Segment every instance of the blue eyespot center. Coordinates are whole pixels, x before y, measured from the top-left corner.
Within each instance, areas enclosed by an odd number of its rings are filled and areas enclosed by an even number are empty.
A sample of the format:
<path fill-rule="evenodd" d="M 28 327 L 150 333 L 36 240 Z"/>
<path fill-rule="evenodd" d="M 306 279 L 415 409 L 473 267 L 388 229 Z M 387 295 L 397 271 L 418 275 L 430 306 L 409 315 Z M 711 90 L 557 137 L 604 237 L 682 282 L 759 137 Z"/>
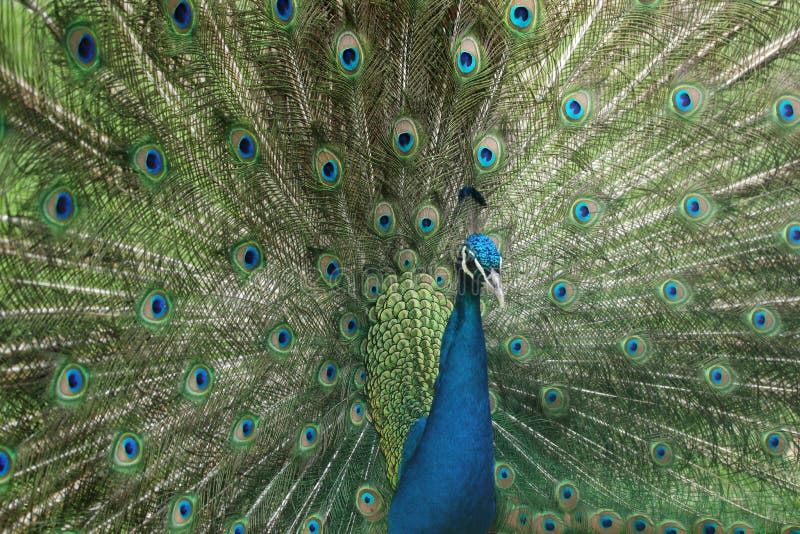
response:
<path fill-rule="evenodd" d="M 162 167 L 162 161 L 161 154 L 157 151 L 153 149 L 149 149 L 146 154 L 145 160 L 145 164 L 147 171 L 151 174 L 157 174 L 161 171 Z"/>
<path fill-rule="evenodd" d="M 365 381 L 366 379 L 366 372 L 362 370 L 359 376 L 361 381 Z"/>
<path fill-rule="evenodd" d="M 665 292 L 666 296 L 672 300 L 676 299 L 677 298 L 678 290 L 677 285 L 674 283 L 670 283 L 665 286 Z"/>
<path fill-rule="evenodd" d="M 70 391 L 74 393 L 80 391 L 83 385 L 83 377 L 81 372 L 75 369 L 70 369 L 67 373 L 66 377 L 67 381 Z"/>
<path fill-rule="evenodd" d="M 759 328 L 764 328 L 767 321 L 767 317 L 766 313 L 762 311 L 759 311 L 754 314 L 753 319 L 754 324 Z"/>
<path fill-rule="evenodd" d="M 71 215 L 73 211 L 73 202 L 72 197 L 69 193 L 62 191 L 58 193 L 55 204 L 55 216 L 60 220 L 68 219 Z"/>
<path fill-rule="evenodd" d="M 281 348 L 285 348 L 289 344 L 291 336 L 287 329 L 281 329 L 278 334 L 277 339 L 278 337 L 278 343 Z"/>
<path fill-rule="evenodd" d="M 178 509 L 180 515 L 183 519 L 187 519 L 190 515 L 192 511 L 192 506 L 191 502 L 186 499 L 184 499 L 179 502 Z"/>
<path fill-rule="evenodd" d="M 554 292 L 557 299 L 562 300 L 566 297 L 567 293 L 567 290 L 565 284 L 561 283 L 555 287 Z"/>
<path fill-rule="evenodd" d="M 664 445 L 660 445 L 655 448 L 655 454 L 657 458 L 661 459 L 665 457 L 667 453 L 667 449 Z"/>
<path fill-rule="evenodd" d="M 378 287 L 377 285 L 374 285 L 370 286 L 370 293 L 374 295 L 376 295 L 378 292 Z"/>
<path fill-rule="evenodd" d="M 420 220 L 420 227 L 423 231 L 427 232 L 431 230 L 433 226 L 433 220 L 427 217 L 425 217 Z"/>
<path fill-rule="evenodd" d="M 237 524 L 234 528 L 233 530 L 234 534 L 243 534 L 245 533 L 245 529 L 244 528 L 241 524 Z"/>
<path fill-rule="evenodd" d="M 527 7 L 521 6 L 516 6 L 512 11 L 512 21 L 515 26 L 522 29 L 527 28 L 530 24 L 532 18 L 530 11 Z"/>
<path fill-rule="evenodd" d="M 781 437 L 776 434 L 771 434 L 768 438 L 768 443 L 769 447 L 773 450 L 777 450 L 781 444 Z"/>
<path fill-rule="evenodd" d="M 286 21 L 290 19 L 293 13 L 293 2 L 290 0 L 277 0 L 275 3 L 275 11 L 278 16 L 282 21 Z"/>
<path fill-rule="evenodd" d="M 523 513 L 520 513 L 518 517 L 518 523 L 521 525 L 526 525 L 528 520 L 528 518 L 527 514 Z"/>
<path fill-rule="evenodd" d="M 789 228 L 787 233 L 789 241 L 793 244 L 800 245 L 800 226 L 794 225 Z"/>
<path fill-rule="evenodd" d="M 357 328 L 357 322 L 356 320 L 351 318 L 347 326 L 348 333 L 352 333 L 351 334 L 355 332 Z"/>
<path fill-rule="evenodd" d="M 359 416 L 361 416 L 363 412 L 363 408 L 361 404 L 356 404 L 355 409 L 355 413 Z"/>
<path fill-rule="evenodd" d="M 167 307 L 168 307 L 166 299 L 160 295 L 154 295 L 151 299 L 151 312 L 153 317 L 157 319 L 164 317 L 167 311 Z"/>
<path fill-rule="evenodd" d="M 712 380 L 715 384 L 719 384 L 722 382 L 723 378 L 723 374 L 721 370 L 719 369 L 716 369 L 712 370 L 711 375 Z"/>
<path fill-rule="evenodd" d="M 519 340 L 515 340 L 511 345 L 511 350 L 514 354 L 518 354 L 520 353 L 522 348 L 522 344 Z"/>
<path fill-rule="evenodd" d="M 323 177 L 326 181 L 331 182 L 335 181 L 338 175 L 338 168 L 336 164 L 333 160 L 329 160 L 324 163 L 322 167 L 322 171 Z"/>
<path fill-rule="evenodd" d="M 79 39 L 77 47 L 77 55 L 79 60 L 83 63 L 91 63 L 96 58 L 96 46 L 94 38 L 88 33 L 84 32 Z"/>
<path fill-rule="evenodd" d="M 746 532 L 744 528 L 736 528 L 733 532 L 733 534 L 746 534 Z"/>
<path fill-rule="evenodd" d="M 190 24 L 192 17 L 191 7 L 189 5 L 186 1 L 180 1 L 176 6 L 174 10 L 172 16 L 175 23 L 179 28 L 184 29 Z"/>
<path fill-rule="evenodd" d="M 404 265 L 404 267 L 409 268 L 411 265 L 411 260 L 407 259 L 405 259 L 403 263 Z"/>
<path fill-rule="evenodd" d="M 567 500 L 571 499 L 573 495 L 573 492 L 571 488 L 567 487 L 562 489 L 561 493 L 562 499 Z"/>
<path fill-rule="evenodd" d="M 459 55 L 459 67 L 462 72 L 467 73 L 471 72 L 474 68 L 475 63 L 474 58 L 472 54 L 466 51 L 461 51 Z"/>
<path fill-rule="evenodd" d="M 10 457 L 8 455 L 5 451 L 0 451 L 0 476 L 5 476 L 10 471 L 11 465 Z"/>
<path fill-rule="evenodd" d="M 209 380 L 208 379 L 208 372 L 201 368 L 195 371 L 195 381 L 198 389 L 205 389 L 208 385 Z"/>
<path fill-rule="evenodd" d="M 607 529 L 612 527 L 614 523 L 613 518 L 609 516 L 602 516 L 600 520 L 600 523 L 603 528 Z"/>
<path fill-rule="evenodd" d="M 316 520 L 312 520 L 308 523 L 307 527 L 309 531 L 313 534 L 313 533 L 317 532 L 317 531 L 319 527 L 318 523 Z"/>
<path fill-rule="evenodd" d="M 307 442 L 312 443 L 315 441 L 316 437 L 316 430 L 312 428 L 308 428 L 305 433 L 305 435 Z"/>
<path fill-rule="evenodd" d="M 485 167 L 493 164 L 496 158 L 494 151 L 493 151 L 487 147 L 482 146 L 479 150 L 479 161 L 481 165 Z"/>
<path fill-rule="evenodd" d="M 779 104 L 781 118 L 787 121 L 792 121 L 795 117 L 795 110 L 793 105 L 791 101 L 787 100 L 782 100 Z"/>
<path fill-rule="evenodd" d="M 700 214 L 701 209 L 699 200 L 695 197 L 691 197 L 691 198 L 687 200 L 687 205 L 686 203 L 687 210 L 690 215 L 696 216 Z"/>
<path fill-rule="evenodd" d="M 565 111 L 568 117 L 573 120 L 577 120 L 583 117 L 584 113 L 584 109 L 581 103 L 577 99 L 573 97 L 568 99 L 565 104 Z"/>
<path fill-rule="evenodd" d="M 257 248 L 253 246 L 249 246 L 245 249 L 244 258 L 244 266 L 249 269 L 253 269 L 257 266 L 260 260 L 260 256 L 259 252 Z"/>
<path fill-rule="evenodd" d="M 246 159 L 250 158 L 254 155 L 255 149 L 255 145 L 253 139 L 248 135 L 243 135 L 240 139 L 238 145 L 238 149 L 240 156 Z"/>
<path fill-rule="evenodd" d="M 585 222 L 589 220 L 591 214 L 590 210 L 588 206 L 585 202 L 581 202 L 576 205 L 575 212 L 576 218 L 578 218 L 581 222 Z"/>
<path fill-rule="evenodd" d="M 554 403 L 558 400 L 558 396 L 557 392 L 553 391 L 549 391 L 546 396 L 546 400 L 548 404 L 552 404 Z"/>
<path fill-rule="evenodd" d="M 406 152 L 410 150 L 412 146 L 413 141 L 413 137 L 410 132 L 401 132 L 397 137 L 397 144 L 401 151 Z"/>
<path fill-rule="evenodd" d="M 633 355 L 638 351 L 639 345 L 638 341 L 636 340 L 629 340 L 627 344 L 627 352 L 632 355 Z"/>
<path fill-rule="evenodd" d="M 248 418 L 241 422 L 241 427 L 242 435 L 247 438 L 252 432 L 254 428 L 254 424 L 253 420 Z"/>
<path fill-rule="evenodd" d="M 362 494 L 362 500 L 365 504 L 370 505 L 374 501 L 374 497 L 371 493 L 367 492 L 366 492 Z"/>
<path fill-rule="evenodd" d="M 636 519 L 633 524 L 634 530 L 638 532 L 643 532 L 647 527 L 647 523 L 642 519 Z"/>
<path fill-rule="evenodd" d="M 711 523 L 706 523 L 704 526 L 704 534 L 716 534 L 717 532 L 717 526 Z"/>
<path fill-rule="evenodd" d="M 390 227 L 391 222 L 391 218 L 387 215 L 383 215 L 379 217 L 379 224 L 380 228 L 384 230 L 388 230 Z"/>
<path fill-rule="evenodd" d="M 334 261 L 330 261 L 326 268 L 326 272 L 329 279 L 334 279 L 338 277 L 339 271 L 339 267 L 338 262 Z"/>
<path fill-rule="evenodd" d="M 693 106 L 693 102 L 691 96 L 687 90 L 684 89 L 679 91 L 675 95 L 675 103 L 679 110 L 684 111 L 689 111 Z"/>
<path fill-rule="evenodd" d="M 444 278 L 440 275 L 438 276 L 437 276 L 435 280 L 437 285 L 442 285 L 444 282 Z"/>
<path fill-rule="evenodd" d="M 555 531 L 557 526 L 555 521 L 551 519 L 547 519 L 543 521 L 543 527 L 545 531 L 550 532 Z"/>
<path fill-rule="evenodd" d="M 356 69 L 358 65 L 359 61 L 359 54 L 357 50 L 352 47 L 348 47 L 341 51 L 340 55 L 340 59 L 342 64 L 346 70 L 352 71 Z"/>
<path fill-rule="evenodd" d="M 668 528 L 664 530 L 664 534 L 678 534 L 678 530 L 674 527 L 668 527 Z"/>
<path fill-rule="evenodd" d="M 126 455 L 130 459 L 135 458 L 138 452 L 138 444 L 135 439 L 129 437 L 124 439 L 122 445 Z"/>
<path fill-rule="evenodd" d="M 336 375 L 336 368 L 334 365 L 330 364 L 326 366 L 326 370 L 325 372 L 326 376 L 329 380 L 333 380 L 333 379 Z"/>

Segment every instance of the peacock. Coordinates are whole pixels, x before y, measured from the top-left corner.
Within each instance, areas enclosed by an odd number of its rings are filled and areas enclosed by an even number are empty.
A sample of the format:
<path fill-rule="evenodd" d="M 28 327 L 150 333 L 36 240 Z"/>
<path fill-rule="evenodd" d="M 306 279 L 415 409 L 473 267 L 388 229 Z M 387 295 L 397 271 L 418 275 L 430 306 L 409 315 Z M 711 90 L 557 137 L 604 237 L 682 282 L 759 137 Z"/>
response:
<path fill-rule="evenodd" d="M 0 0 L 0 530 L 9 532 L 458 533 L 800 534 L 800 0 L 376 0 Z"/>

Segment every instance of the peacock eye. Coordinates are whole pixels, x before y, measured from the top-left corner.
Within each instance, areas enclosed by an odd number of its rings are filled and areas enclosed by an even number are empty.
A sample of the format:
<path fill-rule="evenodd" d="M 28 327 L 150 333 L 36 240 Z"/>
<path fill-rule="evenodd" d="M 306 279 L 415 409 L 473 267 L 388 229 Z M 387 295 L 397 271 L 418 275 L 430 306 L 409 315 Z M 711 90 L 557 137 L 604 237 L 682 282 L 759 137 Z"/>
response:
<path fill-rule="evenodd" d="M 369 521 L 376 521 L 382 517 L 383 499 L 379 492 L 371 486 L 367 485 L 359 488 L 356 494 L 356 506 L 360 513 Z"/>
<path fill-rule="evenodd" d="M 416 267 L 417 263 L 417 254 L 413 250 L 405 249 L 398 252 L 397 263 L 398 266 L 402 272 L 409 272 L 413 271 Z"/>
<path fill-rule="evenodd" d="M 195 20 L 193 3 L 189 0 L 166 0 L 166 9 L 170 16 L 170 22 L 175 33 L 182 36 L 191 34 L 193 29 Z"/>
<path fill-rule="evenodd" d="M 66 35 L 66 44 L 69 56 L 73 63 L 82 70 L 87 71 L 95 69 L 99 64 L 99 49 L 95 35 L 91 29 L 85 26 L 77 25 L 68 29 Z"/>
<path fill-rule="evenodd" d="M 727 365 L 721 364 L 715 364 L 706 368 L 704 375 L 707 383 L 715 390 L 721 393 L 725 393 L 731 390 L 735 384 L 733 374 L 731 370 Z"/>
<path fill-rule="evenodd" d="M 250 414 L 244 414 L 234 424 L 231 433 L 231 444 L 236 447 L 241 447 L 251 444 L 257 433 L 258 419 L 254 416 Z"/>
<path fill-rule="evenodd" d="M 324 529 L 324 521 L 319 515 L 313 515 L 304 520 L 302 534 L 322 534 Z"/>
<path fill-rule="evenodd" d="M 689 293 L 685 285 L 680 281 L 676 279 L 668 279 L 661 284 L 659 293 L 664 302 L 671 305 L 679 305 L 685 303 L 689 298 Z"/>
<path fill-rule="evenodd" d="M 15 459 L 12 451 L 4 446 L 0 445 L 0 489 L 9 482 L 13 476 Z"/>
<path fill-rule="evenodd" d="M 507 26 L 517 35 L 528 35 L 534 29 L 537 10 L 537 4 L 536 0 L 511 0 L 508 4 L 506 9 L 505 20 Z"/>
<path fill-rule="evenodd" d="M 703 100 L 703 95 L 699 88 L 688 85 L 682 85 L 673 89 L 670 100 L 672 109 L 681 116 L 688 118 L 696 113 L 701 107 Z"/>
<path fill-rule="evenodd" d="M 559 306 L 563 308 L 567 307 L 575 301 L 576 295 L 575 287 L 570 281 L 563 279 L 554 281 L 550 289 L 550 296 L 552 301 Z"/>
<path fill-rule="evenodd" d="M 778 98 L 775 104 L 775 115 L 777 118 L 779 123 L 784 126 L 794 126 L 800 122 L 800 99 L 795 96 L 789 95 Z"/>
<path fill-rule="evenodd" d="M 257 160 L 259 152 L 259 145 L 254 134 L 250 131 L 241 127 L 237 127 L 230 130 L 229 137 L 230 148 L 238 161 L 247 164 L 253 163 Z"/>
<path fill-rule="evenodd" d="M 363 282 L 362 289 L 363 295 L 366 300 L 370 302 L 373 302 L 377 300 L 380 289 L 380 279 L 376 274 L 371 274 L 366 276 Z"/>
<path fill-rule="evenodd" d="M 60 372 L 56 381 L 55 394 L 56 399 L 66 404 L 80 401 L 86 392 L 87 384 L 87 374 L 85 369 L 79 365 L 75 364 L 68 364 Z"/>
<path fill-rule="evenodd" d="M 635 335 L 624 338 L 621 344 L 623 352 L 626 358 L 633 363 L 642 363 L 648 359 L 648 347 L 646 341 L 641 336 Z"/>
<path fill-rule="evenodd" d="M 244 277 L 246 277 L 259 270 L 263 267 L 263 254 L 260 245 L 253 241 L 247 241 L 236 245 L 231 249 L 230 260 L 233 266 L 238 273 Z"/>
<path fill-rule="evenodd" d="M 433 274 L 436 287 L 440 289 L 447 289 L 450 285 L 451 277 L 451 273 L 449 269 L 445 267 L 437 267 Z"/>
<path fill-rule="evenodd" d="M 50 224 L 54 227 L 65 227 L 73 220 L 77 210 L 77 204 L 74 196 L 70 189 L 62 187 L 58 187 L 46 193 L 43 197 L 40 208 L 44 221 Z"/>
<path fill-rule="evenodd" d="M 792 222 L 784 227 L 781 233 L 782 237 L 785 242 L 791 249 L 796 251 L 800 249 L 800 222 Z"/>
<path fill-rule="evenodd" d="M 600 212 L 600 208 L 596 201 L 586 198 L 582 199 L 579 199 L 573 202 L 570 212 L 570 222 L 582 228 L 587 228 L 593 226 L 598 220 Z"/>
<path fill-rule="evenodd" d="M 144 325 L 153 328 L 159 327 L 165 325 L 170 320 L 172 313 L 172 303 L 168 294 L 161 290 L 151 290 L 144 295 L 140 300 L 137 309 L 137 316 Z"/>
<path fill-rule="evenodd" d="M 293 0 L 274 0 L 272 3 L 273 14 L 276 21 L 283 26 L 289 26 L 294 21 L 295 15 L 295 5 Z"/>
<path fill-rule="evenodd" d="M 388 236 L 394 234 L 395 228 L 395 216 L 393 208 L 391 204 L 385 201 L 377 204 L 373 213 L 373 227 L 376 233 L 381 236 Z"/>
<path fill-rule="evenodd" d="M 502 152 L 502 145 L 500 139 L 493 135 L 486 135 L 475 145 L 474 152 L 475 163 L 478 170 L 486 172 L 494 170 L 498 167 Z"/>
<path fill-rule="evenodd" d="M 557 485 L 555 495 L 559 506 L 562 510 L 567 511 L 573 510 L 579 504 L 579 493 L 575 485 L 570 482 L 562 482 Z"/>
<path fill-rule="evenodd" d="M 213 372 L 208 366 L 200 364 L 191 365 L 184 379 L 183 390 L 184 395 L 190 400 L 197 401 L 201 401 L 206 399 L 211 391 L 213 382 Z"/>
<path fill-rule="evenodd" d="M 349 76 L 354 76 L 359 73 L 362 65 L 362 59 L 363 51 L 359 39 L 353 32 L 345 31 L 338 36 L 336 44 L 338 64 L 343 73 Z"/>
<path fill-rule="evenodd" d="M 349 413 L 351 422 L 355 425 L 359 425 L 363 422 L 365 415 L 366 410 L 362 401 L 356 399 L 351 405 Z"/>
<path fill-rule="evenodd" d="M 750 327 L 757 333 L 766 336 L 774 333 L 778 327 L 778 319 L 775 313 L 768 309 L 763 307 L 757 307 L 749 312 L 747 321 Z"/>
<path fill-rule="evenodd" d="M 599 533 L 608 532 L 618 532 L 618 526 L 621 526 L 622 520 L 617 514 L 611 511 L 602 511 L 594 514 L 591 518 L 590 522 L 593 528 L 592 530 Z"/>
<path fill-rule="evenodd" d="M 142 449 L 141 439 L 136 434 L 129 432 L 124 432 L 119 435 L 115 441 L 112 451 L 112 464 L 114 468 L 120 471 L 128 471 L 137 468 L 141 462 L 141 447 Z"/>
<path fill-rule="evenodd" d="M 506 489 L 512 486 L 514 481 L 515 475 L 513 469 L 507 464 L 502 463 L 495 466 L 495 482 L 498 487 L 502 489 Z"/>
<path fill-rule="evenodd" d="M 530 346 L 528 340 L 523 336 L 519 335 L 508 338 L 505 345 L 506 351 L 510 358 L 517 361 L 524 361 L 530 354 Z"/>
<path fill-rule="evenodd" d="M 541 389 L 540 398 L 543 410 L 545 414 L 551 417 L 559 417 L 565 415 L 569 410 L 569 400 L 566 391 L 557 386 L 546 386 Z"/>
<path fill-rule="evenodd" d="M 779 457 L 784 455 L 787 451 L 789 446 L 789 442 L 787 434 L 780 430 L 773 430 L 762 435 L 762 449 L 769 455 L 773 457 Z"/>
<path fill-rule="evenodd" d="M 628 532 L 648 534 L 652 533 L 654 528 L 652 520 L 648 517 L 643 515 L 637 515 L 627 518 L 627 524 Z"/>
<path fill-rule="evenodd" d="M 669 443 L 662 441 L 655 441 L 650 443 L 649 452 L 651 460 L 659 467 L 665 467 L 671 464 L 673 460 L 672 448 Z"/>
<path fill-rule="evenodd" d="M 317 372 L 318 382 L 324 387 L 332 387 L 338 382 L 339 372 L 338 366 L 333 361 L 324 361 Z"/>
<path fill-rule="evenodd" d="M 723 534 L 723 528 L 721 524 L 717 521 L 713 519 L 702 519 L 696 524 L 695 531 L 696 532 L 704 534 Z"/>
<path fill-rule="evenodd" d="M 439 228 L 440 220 L 439 212 L 437 208 L 429 204 L 426 204 L 419 208 L 417 215 L 417 233 L 424 238 L 429 238 L 436 234 Z"/>
<path fill-rule="evenodd" d="M 694 193 L 685 196 L 681 201 L 680 210 L 681 215 L 687 220 L 694 222 L 702 222 L 708 219 L 711 214 L 711 202 L 703 195 L 698 193 Z"/>
<path fill-rule="evenodd" d="M 583 91 L 578 91 L 568 95 L 562 100 L 561 109 L 562 117 L 566 124 L 573 124 L 575 125 L 583 123 L 588 118 L 590 111 L 590 101 L 589 94 Z"/>
<path fill-rule="evenodd" d="M 317 261 L 317 266 L 323 280 L 330 286 L 332 286 L 338 283 L 341 273 L 341 264 L 339 258 L 332 254 L 322 254 Z"/>
<path fill-rule="evenodd" d="M 173 502 L 172 509 L 170 516 L 170 520 L 172 528 L 181 529 L 186 527 L 193 522 L 196 503 L 194 496 L 190 495 L 177 497 Z"/>
<path fill-rule="evenodd" d="M 320 148 L 315 152 L 314 161 L 314 165 L 318 181 L 322 186 L 328 189 L 336 189 L 340 184 L 343 176 L 341 160 L 337 154 L 332 150 L 328 148 Z"/>
<path fill-rule="evenodd" d="M 355 385 L 358 389 L 362 388 L 366 382 L 367 375 L 366 371 L 363 367 L 359 366 L 355 371 L 353 377 L 353 381 Z"/>
<path fill-rule="evenodd" d="M 455 53 L 454 60 L 457 72 L 461 78 L 466 79 L 471 77 L 479 71 L 481 62 L 480 50 L 477 40 L 472 37 L 464 37 L 461 41 Z"/>
<path fill-rule="evenodd" d="M 417 150 L 419 142 L 418 128 L 415 122 L 409 118 L 400 118 L 395 123 L 393 129 L 393 147 L 396 154 L 402 158 L 407 158 L 412 156 Z"/>
<path fill-rule="evenodd" d="M 299 439 L 299 447 L 301 452 L 306 452 L 315 448 L 318 442 L 318 437 L 319 429 L 317 425 L 313 423 L 308 423 L 301 429 Z"/>

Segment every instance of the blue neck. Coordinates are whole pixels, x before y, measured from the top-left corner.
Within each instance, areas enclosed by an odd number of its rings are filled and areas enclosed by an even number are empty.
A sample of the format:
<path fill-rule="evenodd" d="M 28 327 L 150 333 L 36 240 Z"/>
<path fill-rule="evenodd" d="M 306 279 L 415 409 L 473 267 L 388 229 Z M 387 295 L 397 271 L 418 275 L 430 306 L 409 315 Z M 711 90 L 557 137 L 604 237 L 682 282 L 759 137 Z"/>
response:
<path fill-rule="evenodd" d="M 462 274 L 456 303 L 442 338 L 439 373 L 436 382 L 431 410 L 415 451 L 405 464 L 390 512 L 390 532 L 486 532 L 494 520 L 494 463 L 493 434 L 489 403 L 485 344 L 480 313 L 480 283 Z"/>

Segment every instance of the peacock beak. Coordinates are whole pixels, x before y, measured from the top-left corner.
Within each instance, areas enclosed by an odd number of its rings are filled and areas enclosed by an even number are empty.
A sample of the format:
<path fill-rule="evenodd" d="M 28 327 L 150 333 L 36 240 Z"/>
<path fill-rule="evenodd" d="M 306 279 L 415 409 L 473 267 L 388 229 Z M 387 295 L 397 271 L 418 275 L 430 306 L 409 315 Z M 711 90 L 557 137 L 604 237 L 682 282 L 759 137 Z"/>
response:
<path fill-rule="evenodd" d="M 505 303 L 504 298 L 504 293 L 499 272 L 492 268 L 487 276 L 485 276 L 485 281 L 487 289 L 497 297 L 500 307 L 503 308 Z"/>

